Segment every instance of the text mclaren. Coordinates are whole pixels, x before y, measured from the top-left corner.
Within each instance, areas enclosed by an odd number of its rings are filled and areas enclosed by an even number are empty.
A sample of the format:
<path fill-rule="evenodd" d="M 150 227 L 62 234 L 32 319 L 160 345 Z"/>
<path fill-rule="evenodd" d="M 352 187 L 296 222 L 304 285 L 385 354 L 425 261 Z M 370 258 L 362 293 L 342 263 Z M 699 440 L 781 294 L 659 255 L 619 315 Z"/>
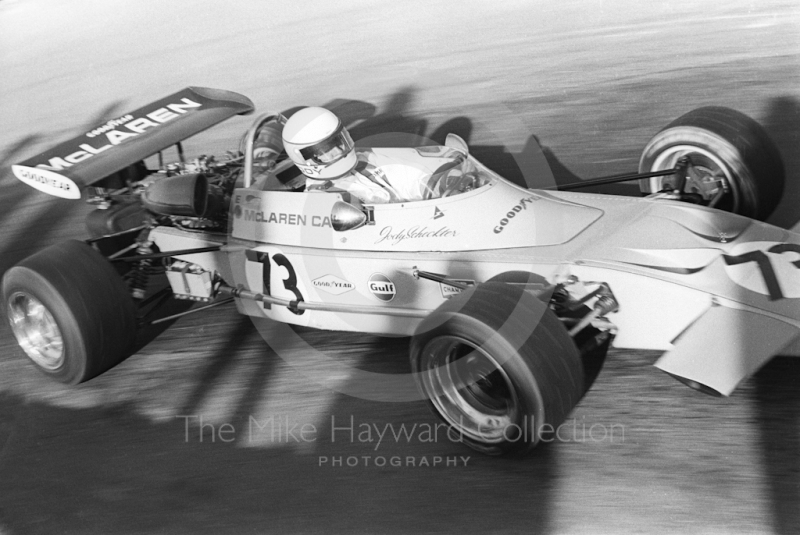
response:
<path fill-rule="evenodd" d="M 301 214 L 291 214 L 250 210 L 244 210 L 244 217 L 245 221 L 250 221 L 291 225 L 307 226 L 309 220 L 312 227 L 331 227 L 330 217 L 317 215 L 309 216 Z"/>
<path fill-rule="evenodd" d="M 111 121 L 85 135 L 89 138 L 106 136 L 107 144 L 102 144 L 95 141 L 91 143 L 83 143 L 78 146 L 79 150 L 63 157 L 50 158 L 47 164 L 38 164 L 37 167 L 54 171 L 59 171 L 90 158 L 129 139 L 134 138 L 142 134 L 148 129 L 157 127 L 188 112 L 190 109 L 202 107 L 200 103 L 195 102 L 188 98 L 182 98 L 181 102 L 169 104 L 164 107 L 156 109 L 143 117 L 135 118 L 126 115 L 119 119 Z"/>

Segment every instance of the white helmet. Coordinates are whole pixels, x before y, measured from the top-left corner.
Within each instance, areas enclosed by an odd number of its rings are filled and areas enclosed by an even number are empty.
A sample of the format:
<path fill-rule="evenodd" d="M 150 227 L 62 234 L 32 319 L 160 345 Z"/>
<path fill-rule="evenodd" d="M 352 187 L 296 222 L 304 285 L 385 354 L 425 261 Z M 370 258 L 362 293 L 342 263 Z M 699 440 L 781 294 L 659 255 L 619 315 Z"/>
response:
<path fill-rule="evenodd" d="M 327 109 L 316 107 L 307 107 L 296 112 L 287 120 L 282 133 L 284 147 L 289 157 L 308 178 L 325 180 L 339 178 L 350 172 L 355 166 L 357 161 L 352 138 L 337 116 Z"/>

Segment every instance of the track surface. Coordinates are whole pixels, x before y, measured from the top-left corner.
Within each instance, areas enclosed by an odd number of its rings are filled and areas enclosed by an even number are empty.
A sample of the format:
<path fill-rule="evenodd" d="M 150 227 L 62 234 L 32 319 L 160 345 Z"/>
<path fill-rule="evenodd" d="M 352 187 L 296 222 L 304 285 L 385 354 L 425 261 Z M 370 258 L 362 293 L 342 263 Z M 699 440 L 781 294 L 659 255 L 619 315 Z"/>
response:
<path fill-rule="evenodd" d="M 612 351 L 595 386 L 576 409 L 558 441 L 521 460 L 483 458 L 439 435 L 437 441 L 419 431 L 436 423 L 422 403 L 378 403 L 347 397 L 321 385 L 348 382 L 321 369 L 297 371 L 268 346 L 250 320 L 230 308 L 182 319 L 134 357 L 92 382 L 72 389 L 50 383 L 27 364 L 5 325 L 0 333 L 0 533 L 352 533 L 458 532 L 611 533 L 796 533 L 800 528 L 800 360 L 776 359 L 727 399 L 715 399 L 693 392 L 649 366 L 659 355 Z M 735 107 L 763 122 L 782 149 L 789 181 L 785 199 L 771 221 L 789 228 L 800 216 L 800 11 L 795 2 L 661 2 L 647 10 L 632 1 L 551 2 L 537 10 L 515 0 L 497 7 L 475 1 L 431 7 L 429 2 L 353 2 L 345 9 L 320 1 L 277 10 L 271 2 L 160 2 L 4 0 L 0 4 L 0 219 L 4 223 L 0 262 L 3 271 L 29 253 L 64 238 L 82 237 L 85 206 L 47 198 L 13 180 L 8 165 L 96 124 L 188 85 L 226 88 L 247 94 L 262 110 L 328 103 L 366 120 L 371 130 L 411 132 L 437 138 L 442 124 L 468 138 L 482 161 L 515 177 L 531 134 L 540 139 L 558 182 L 631 170 L 648 137 L 676 116 L 707 103 Z M 407 371 L 407 341 L 300 331 L 309 343 L 346 363 L 383 374 Z M 250 119 L 236 118 L 188 143 L 189 154 L 231 149 Z M 380 443 L 375 428 L 369 437 L 364 426 L 389 430 Z"/>

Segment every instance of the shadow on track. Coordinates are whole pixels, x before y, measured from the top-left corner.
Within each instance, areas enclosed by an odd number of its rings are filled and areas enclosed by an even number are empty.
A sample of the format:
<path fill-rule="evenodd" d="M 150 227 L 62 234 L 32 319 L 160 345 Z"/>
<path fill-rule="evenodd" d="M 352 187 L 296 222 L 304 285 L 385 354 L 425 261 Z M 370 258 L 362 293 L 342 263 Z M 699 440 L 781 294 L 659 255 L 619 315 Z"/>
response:
<path fill-rule="evenodd" d="M 0 512 L 12 533 L 136 533 L 147 532 L 194 533 L 239 533 L 253 531 L 284 533 L 439 533 L 493 531 L 500 527 L 538 533 L 543 524 L 536 519 L 547 511 L 543 498 L 553 491 L 547 477 L 552 461 L 545 449 L 525 463 L 500 461 L 480 462 L 473 459 L 464 467 L 322 466 L 317 456 L 296 455 L 282 448 L 266 450 L 237 447 L 236 441 L 228 442 L 187 429 L 178 421 L 157 425 L 135 415 L 129 407 L 78 409 L 56 408 L 6 395 L 0 401 L 0 419 L 13 414 L 15 430 L 0 458 L 4 487 L 13 491 L 0 494 Z M 460 446 L 424 447 L 401 448 L 403 455 L 464 455 Z M 369 453 L 372 448 L 347 448 L 342 455 Z M 380 411 L 368 415 L 370 422 L 380 422 Z M 524 483 L 531 492 L 513 491 Z M 393 447 L 383 452 L 390 459 Z M 515 518 L 506 518 L 511 510 Z"/>
<path fill-rule="evenodd" d="M 26 136 L 12 146 L 0 159 L 0 183 L 14 189 L 0 200 L 0 223 L 10 222 L 21 211 L 34 212 L 38 215 L 26 229 L 15 228 L 11 231 L 12 237 L 5 239 L 0 247 L 0 273 L 4 271 L 24 258 L 52 241 L 55 231 L 62 233 L 67 229 L 62 228 L 69 218 L 87 209 L 83 203 L 54 198 L 43 193 L 37 192 L 30 187 L 16 180 L 11 174 L 10 167 L 20 156 L 45 139 L 49 139 L 53 134 L 36 133 Z M 75 131 L 85 131 L 111 118 L 118 113 L 122 106 L 123 102 L 115 102 L 106 106 Z M 54 146 L 58 140 L 47 141 Z"/>
<path fill-rule="evenodd" d="M 780 534 L 796 533 L 800 522 L 800 511 L 797 507 L 800 502 L 800 409 L 800 359 L 783 357 L 770 362 L 755 375 L 756 393 L 756 405 L 760 430 L 761 453 L 768 479 L 775 531 Z M 764 126 L 777 145 L 784 161 L 786 180 L 783 201 L 770 219 L 771 223 L 786 228 L 792 227 L 800 221 L 800 213 L 797 208 L 800 203 L 800 154 L 797 149 L 800 138 L 800 102 L 790 97 L 773 98 L 769 104 Z"/>
<path fill-rule="evenodd" d="M 13 177 L 9 167 L 17 161 L 17 157 L 39 141 L 39 135 L 30 135 L 21 139 L 10 147 L 7 151 L 0 156 L 0 182 L 3 186 L 4 193 L 0 205 L 0 223 L 4 228 L 13 227 L 13 221 L 15 214 L 15 208 L 19 205 L 28 201 L 34 194 L 35 190 L 21 183 Z M 0 266 L 3 271 L 12 264 Z"/>
<path fill-rule="evenodd" d="M 249 317 L 243 316 L 236 321 L 235 326 L 226 333 L 217 351 L 213 353 L 207 362 L 198 381 L 183 406 L 180 413 L 184 415 L 195 415 L 209 395 L 210 391 L 233 366 L 237 353 L 243 352 L 255 344 L 263 354 L 258 360 L 254 369 L 248 375 L 245 385 L 240 385 L 244 392 L 234 409 L 230 422 L 237 427 L 246 427 L 250 416 L 254 414 L 256 405 L 259 401 L 278 358 L 271 349 L 258 336 L 257 330 Z"/>
<path fill-rule="evenodd" d="M 789 228 L 800 221 L 800 212 L 798 208 L 800 204 L 800 153 L 797 148 L 800 144 L 800 103 L 795 98 L 787 97 L 774 98 L 769 102 L 767 114 L 763 121 L 763 125 L 778 147 L 784 163 L 786 180 L 783 199 L 778 208 L 769 219 L 771 223 L 784 228 Z"/>
<path fill-rule="evenodd" d="M 415 88 L 410 86 L 402 88 L 389 98 L 381 113 L 376 115 L 377 106 L 361 101 L 337 99 L 322 106 L 336 112 L 348 128 L 357 146 L 372 147 L 413 147 L 433 143 L 444 144 L 448 133 L 458 134 L 469 144 L 475 126 L 468 116 L 451 117 L 428 134 L 428 121 L 410 115 L 409 109 L 414 98 Z M 553 186 L 548 173 L 538 172 L 542 154 L 558 186 L 580 182 L 581 178 L 567 168 L 549 148 L 541 146 L 538 138 L 532 134 L 520 152 L 513 152 L 503 145 L 470 145 L 470 153 L 488 167 L 510 181 L 522 187 L 532 188 Z M 582 191 L 639 196 L 639 190 L 635 184 L 626 183 L 591 187 Z M 283 112 L 288 117 L 300 107 Z"/>
<path fill-rule="evenodd" d="M 800 359 L 795 358 L 779 357 L 771 361 L 754 376 L 756 388 L 755 397 L 762 459 L 766 473 L 775 533 L 782 535 L 795 534 L 800 524 L 800 448 Z"/>
<path fill-rule="evenodd" d="M 340 499 L 347 500 L 348 509 L 358 508 L 358 514 L 347 527 L 351 530 L 392 533 L 422 532 L 439 533 L 455 532 L 476 533 L 494 532 L 501 526 L 510 531 L 523 530 L 530 533 L 548 533 L 551 527 L 551 507 L 558 470 L 558 446 L 544 443 L 523 459 L 486 457 L 461 444 L 458 438 L 447 434 L 445 425 L 432 414 L 424 401 L 401 403 L 365 402 L 337 393 L 324 425 L 320 426 L 314 453 L 323 474 L 359 474 L 358 478 Z M 405 374 L 409 372 L 409 337 L 384 338 L 373 336 L 352 335 L 353 343 L 364 349 L 354 367 L 380 374 Z M 381 459 L 394 459 L 399 465 L 387 471 L 373 465 Z M 436 456 L 446 460 L 438 466 L 419 466 L 424 462 L 431 462 Z M 379 477 L 380 487 L 372 487 L 374 479 Z M 394 489 L 390 496 L 383 494 L 389 488 Z"/>

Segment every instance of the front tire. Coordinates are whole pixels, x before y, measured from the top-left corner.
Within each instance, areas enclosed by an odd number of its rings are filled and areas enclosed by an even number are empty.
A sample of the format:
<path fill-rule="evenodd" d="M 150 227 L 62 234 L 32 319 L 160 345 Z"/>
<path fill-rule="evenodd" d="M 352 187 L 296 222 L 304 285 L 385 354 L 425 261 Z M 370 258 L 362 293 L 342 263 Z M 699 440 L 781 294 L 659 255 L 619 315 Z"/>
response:
<path fill-rule="evenodd" d="M 27 258 L 6 272 L 2 281 L 2 294 L 11 328 L 19 344 L 38 369 L 57 381 L 68 384 L 81 383 L 109 369 L 129 356 L 136 332 L 136 311 L 128 289 L 109 262 L 90 246 L 83 242 L 71 240 L 47 248 Z"/>
<path fill-rule="evenodd" d="M 700 195 L 703 204 L 708 204 L 720 189 L 715 184 L 719 177 L 724 177 L 730 189 L 720 198 L 716 208 L 764 221 L 770 215 L 780 201 L 784 184 L 784 168 L 778 149 L 761 125 L 749 117 L 733 109 L 712 106 L 699 108 L 685 114 L 672 122 L 652 138 L 645 148 L 640 158 L 639 173 L 674 168 L 681 157 L 688 156 L 696 171 L 686 183 L 685 192 Z M 647 194 L 659 192 L 673 179 L 668 176 L 640 180 L 640 190 Z"/>
<path fill-rule="evenodd" d="M 564 327 L 547 305 L 522 289 L 499 282 L 488 282 L 450 299 L 422 322 L 411 343 L 411 365 L 419 387 L 432 409 L 451 429 L 452 436 L 476 450 L 489 455 L 524 454 L 556 430 L 581 398 L 584 386 L 583 370 L 578 350 Z"/>

